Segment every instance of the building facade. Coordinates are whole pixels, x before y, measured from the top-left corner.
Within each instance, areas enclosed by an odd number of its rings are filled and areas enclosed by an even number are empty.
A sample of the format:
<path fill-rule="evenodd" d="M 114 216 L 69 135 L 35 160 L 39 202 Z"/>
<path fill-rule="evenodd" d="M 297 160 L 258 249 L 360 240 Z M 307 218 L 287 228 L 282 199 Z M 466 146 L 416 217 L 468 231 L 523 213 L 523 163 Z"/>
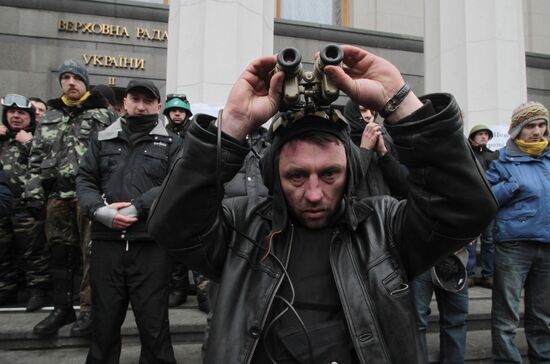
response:
<path fill-rule="evenodd" d="M 45 98 L 57 97 L 60 93 L 56 67 L 66 58 L 77 58 L 88 67 L 91 85 L 107 84 L 122 90 L 131 78 L 145 78 L 153 81 L 165 93 L 167 56 L 169 5 L 167 0 L 125 1 L 121 0 L 0 0 L 0 47 L 3 55 L 0 59 L 0 94 L 17 93 Z M 323 6 L 312 0 L 275 0 L 273 52 L 289 46 L 297 47 L 305 54 L 312 54 L 326 43 L 345 43 L 357 45 L 389 59 L 403 72 L 405 78 L 419 94 L 424 91 L 424 28 L 425 0 L 322 0 Z M 550 106 L 550 12 L 550 3 L 540 0 L 523 0 L 523 10 L 526 57 L 527 99 L 539 101 Z M 303 58 L 306 68 L 311 66 L 307 56 Z M 307 19 L 300 14 L 313 14 Z M 344 97 L 337 102 L 344 103 Z"/>

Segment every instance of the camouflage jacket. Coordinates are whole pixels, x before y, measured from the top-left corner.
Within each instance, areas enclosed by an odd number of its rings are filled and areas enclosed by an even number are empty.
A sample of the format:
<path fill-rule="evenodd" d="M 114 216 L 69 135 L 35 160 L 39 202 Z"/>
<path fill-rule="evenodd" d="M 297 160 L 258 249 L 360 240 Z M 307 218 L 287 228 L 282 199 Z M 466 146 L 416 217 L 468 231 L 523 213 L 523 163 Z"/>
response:
<path fill-rule="evenodd" d="M 76 197 L 75 186 L 75 180 L 80 160 L 87 149 L 90 138 L 93 134 L 105 128 L 117 117 L 106 109 L 106 103 L 102 97 L 93 93 L 78 107 L 67 107 L 60 98 L 48 101 L 49 110 L 43 115 L 38 126 L 33 140 L 30 158 L 29 179 L 25 189 L 25 200 L 30 201 L 39 201 L 43 202 L 48 198 L 72 199 Z"/>
<path fill-rule="evenodd" d="M 28 160 L 31 147 L 31 142 L 23 143 L 18 142 L 12 137 L 7 137 L 0 140 L 0 162 L 3 166 L 6 175 L 8 180 L 8 184 L 16 201 L 20 198 L 24 191 L 24 187 L 27 182 Z"/>

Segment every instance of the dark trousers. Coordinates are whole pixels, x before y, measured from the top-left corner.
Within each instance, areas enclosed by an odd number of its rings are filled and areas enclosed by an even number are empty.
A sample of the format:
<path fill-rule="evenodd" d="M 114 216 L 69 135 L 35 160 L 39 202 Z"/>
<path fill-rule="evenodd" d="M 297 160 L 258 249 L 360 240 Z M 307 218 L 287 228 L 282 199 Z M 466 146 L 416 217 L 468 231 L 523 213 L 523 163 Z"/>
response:
<path fill-rule="evenodd" d="M 15 295 L 19 278 L 19 272 L 23 275 L 28 288 L 48 289 L 50 281 L 49 264 L 49 252 L 46 242 L 44 227 L 44 221 L 39 221 L 34 218 L 27 212 L 26 208 L 16 207 L 13 211 L 11 215 L 0 219 L 0 297 Z"/>
<path fill-rule="evenodd" d="M 90 348 L 86 363 L 118 363 L 121 349 L 121 340 L 120 329 L 125 318 L 129 301 L 132 306 L 142 345 L 139 363 L 143 364 L 154 363 L 176 363 L 170 337 L 168 315 L 168 305 L 169 285 L 172 263 L 165 251 L 152 241 L 97 241 L 93 240 L 91 248 L 90 271 L 92 295 L 93 326 Z"/>

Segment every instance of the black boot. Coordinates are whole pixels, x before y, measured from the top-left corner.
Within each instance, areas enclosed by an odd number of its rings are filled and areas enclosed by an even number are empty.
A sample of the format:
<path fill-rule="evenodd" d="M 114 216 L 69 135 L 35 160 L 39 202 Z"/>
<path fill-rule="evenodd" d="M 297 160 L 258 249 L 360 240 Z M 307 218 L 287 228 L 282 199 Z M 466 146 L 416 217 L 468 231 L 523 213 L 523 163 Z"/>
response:
<path fill-rule="evenodd" d="M 78 247 L 63 245 L 56 245 L 51 247 L 52 259 L 52 267 L 53 299 L 54 309 L 50 315 L 36 325 L 33 330 L 36 335 L 45 336 L 55 334 L 63 326 L 76 320 L 76 316 L 72 305 L 74 268 L 78 257 L 79 251 Z"/>
<path fill-rule="evenodd" d="M 46 291 L 42 289 L 38 289 L 34 288 L 35 289 L 30 289 L 30 294 L 26 307 L 26 311 L 29 312 L 35 311 L 47 305 L 48 301 L 47 298 Z"/>
<path fill-rule="evenodd" d="M 56 334 L 59 329 L 63 326 L 72 322 L 76 321 L 76 316 L 74 311 L 72 307 L 56 307 L 47 317 L 36 325 L 33 329 L 33 334 L 40 336 L 47 336 Z"/>
<path fill-rule="evenodd" d="M 171 307 L 176 307 L 181 305 L 187 302 L 187 290 L 181 289 L 175 289 L 170 292 L 169 297 L 169 301 L 168 306 Z"/>
<path fill-rule="evenodd" d="M 71 329 L 71 336 L 90 336 L 92 329 L 92 311 L 81 311 L 76 321 L 73 325 Z"/>

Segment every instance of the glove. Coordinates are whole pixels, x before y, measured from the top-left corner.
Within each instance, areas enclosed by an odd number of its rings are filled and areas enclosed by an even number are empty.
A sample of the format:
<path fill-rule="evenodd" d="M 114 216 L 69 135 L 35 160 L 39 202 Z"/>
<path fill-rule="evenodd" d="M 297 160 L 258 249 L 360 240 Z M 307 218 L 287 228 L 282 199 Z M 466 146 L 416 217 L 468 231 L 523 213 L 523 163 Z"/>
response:
<path fill-rule="evenodd" d="M 112 223 L 114 218 L 118 212 L 118 210 L 111 208 L 107 206 L 103 206 L 99 208 L 94 212 L 94 220 L 95 220 L 110 228 L 112 228 Z"/>
<path fill-rule="evenodd" d="M 132 217 L 136 218 L 138 217 L 138 213 L 137 208 L 133 205 L 131 205 L 129 206 L 118 210 L 118 214 L 119 213 L 127 217 Z"/>

